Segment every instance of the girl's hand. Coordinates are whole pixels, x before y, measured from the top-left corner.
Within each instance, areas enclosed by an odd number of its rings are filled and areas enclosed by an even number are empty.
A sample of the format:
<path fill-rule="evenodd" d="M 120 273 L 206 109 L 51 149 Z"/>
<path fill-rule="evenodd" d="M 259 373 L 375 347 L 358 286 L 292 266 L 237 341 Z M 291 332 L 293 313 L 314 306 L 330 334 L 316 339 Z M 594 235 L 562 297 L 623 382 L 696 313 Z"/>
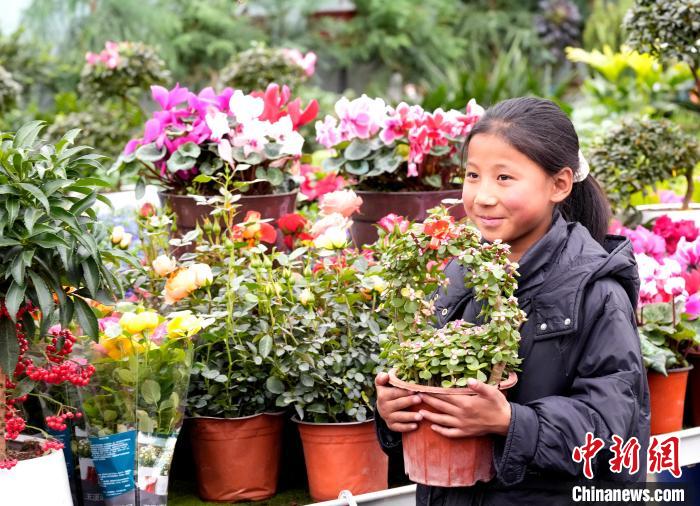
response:
<path fill-rule="evenodd" d="M 504 394 L 495 386 L 470 379 L 468 385 L 478 395 L 452 395 L 418 394 L 424 403 L 438 412 L 430 412 L 422 409 L 418 412 L 426 420 L 432 422 L 432 430 L 450 438 L 458 438 L 491 434 L 506 435 L 510 424 L 511 414 L 511 407 Z"/>
<path fill-rule="evenodd" d="M 389 386 L 389 377 L 387 373 L 380 373 L 375 377 L 375 382 L 377 393 L 377 410 L 387 425 L 390 430 L 397 432 L 408 432 L 417 429 L 417 422 L 423 418 L 419 413 L 411 411 L 407 411 L 408 408 L 421 402 L 420 397 L 414 393 L 400 388 Z"/>

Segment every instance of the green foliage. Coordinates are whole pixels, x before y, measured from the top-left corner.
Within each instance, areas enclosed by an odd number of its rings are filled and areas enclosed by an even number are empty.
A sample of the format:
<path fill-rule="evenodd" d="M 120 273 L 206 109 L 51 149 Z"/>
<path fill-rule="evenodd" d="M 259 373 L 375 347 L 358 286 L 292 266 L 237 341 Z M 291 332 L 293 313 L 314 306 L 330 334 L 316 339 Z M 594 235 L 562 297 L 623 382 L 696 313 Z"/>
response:
<path fill-rule="evenodd" d="M 6 69 L 0 66 L 0 113 L 5 112 L 16 106 L 20 99 L 22 88 L 21 86 Z"/>
<path fill-rule="evenodd" d="M 688 365 L 685 355 L 689 349 L 695 346 L 700 346 L 700 320 L 689 320 L 678 312 L 679 307 L 673 308 L 671 303 L 656 303 L 645 305 L 640 308 L 640 325 L 638 329 L 641 341 L 641 349 L 645 366 L 649 369 L 667 375 L 668 369 L 687 367 Z"/>
<path fill-rule="evenodd" d="M 681 62 L 688 64 L 697 78 L 700 65 L 700 2 L 693 0 L 637 0 L 625 17 L 624 26 L 628 33 L 628 44 L 639 51 L 652 54 L 666 64 Z"/>
<path fill-rule="evenodd" d="M 682 132 L 678 126 L 666 120 L 656 120 L 632 117 L 626 119 L 594 142 L 587 156 L 593 174 L 607 192 L 614 212 L 628 214 L 633 211 L 630 201 L 632 195 L 645 189 L 646 187 L 684 173 L 688 182 L 686 202 L 690 199 L 693 190 L 692 177 L 693 171 L 700 159 L 700 146 L 695 138 Z"/>
<path fill-rule="evenodd" d="M 462 7 L 459 3 L 449 0 L 429 0 L 418 2 L 411 0 L 386 1 L 380 0 L 360 0 L 354 2 L 356 13 L 350 20 L 322 19 L 310 26 L 317 39 L 312 47 L 317 48 L 322 60 L 330 57 L 341 67 L 348 67 L 361 63 L 379 62 L 390 71 L 398 72 L 412 82 L 431 81 L 442 74 L 443 70 L 457 63 L 466 44 L 456 33 Z"/>
<path fill-rule="evenodd" d="M 620 50 L 627 36 L 624 30 L 623 21 L 625 14 L 632 4 L 634 0 L 593 0 L 591 12 L 585 22 L 585 27 L 583 33 L 583 47 L 589 51 L 607 46 L 616 51 Z"/>
<path fill-rule="evenodd" d="M 493 384 L 500 382 L 504 372 L 512 371 L 518 365 L 519 329 L 525 318 L 514 295 L 517 286 L 515 265 L 508 260 L 509 247 L 499 242 L 482 243 L 478 230 L 462 223 L 455 225 L 444 207 L 431 210 L 428 218 L 423 224 L 415 223 L 403 232 L 398 226 L 386 234 L 381 231 L 377 246 L 384 277 L 389 284 L 382 297 L 382 308 L 392 320 L 387 332 L 389 338 L 383 345 L 382 355 L 397 372 L 397 377 L 411 382 L 443 387 L 466 386 L 467 379 L 474 378 Z M 444 270 L 446 260 L 451 258 L 463 268 L 465 286 L 474 290 L 474 299 L 482 304 L 478 318 L 481 323 L 454 321 L 437 330 L 438 318 L 433 294 L 449 285 Z"/>
<path fill-rule="evenodd" d="M 523 10 L 481 10 L 465 7 L 456 28 L 456 36 L 465 42 L 465 46 L 457 60 L 453 64 L 442 67 L 432 80 L 431 86 L 422 103 L 425 108 L 432 109 L 439 107 L 462 109 L 469 99 L 473 98 L 486 108 L 501 100 L 518 96 L 534 95 L 550 98 L 563 106 L 564 96 L 574 76 L 571 72 L 556 67 L 552 57 L 532 28 L 534 21 L 533 14 Z"/>
<path fill-rule="evenodd" d="M 221 71 L 220 80 L 223 85 L 239 89 L 246 93 L 265 90 L 270 83 L 289 86 L 291 89 L 295 89 L 308 78 L 303 69 L 288 58 L 281 48 L 267 48 L 265 44 L 255 43 L 251 48 L 233 55 L 225 68 Z"/>
<path fill-rule="evenodd" d="M 100 179 L 80 177 L 88 166 L 99 170 L 101 155 L 87 153 L 88 147 L 71 145 L 78 131 L 70 132 L 54 145 L 38 140 L 44 125 L 40 122 L 31 122 L 14 133 L 0 133 L 0 298 L 4 299 L 12 320 L 20 307 L 28 301 L 41 309 L 40 337 L 44 335 L 48 327 L 58 319 L 63 327 L 67 329 L 75 314 L 84 332 L 96 338 L 97 320 L 83 298 L 109 300 L 111 294 L 121 291 L 119 281 L 102 260 L 114 260 L 113 254 L 101 250 L 96 239 L 103 232 L 93 209 L 95 199 L 105 199 L 97 194 L 97 187 L 105 185 Z M 3 364 L 16 362 L 16 350 L 0 345 Z"/>

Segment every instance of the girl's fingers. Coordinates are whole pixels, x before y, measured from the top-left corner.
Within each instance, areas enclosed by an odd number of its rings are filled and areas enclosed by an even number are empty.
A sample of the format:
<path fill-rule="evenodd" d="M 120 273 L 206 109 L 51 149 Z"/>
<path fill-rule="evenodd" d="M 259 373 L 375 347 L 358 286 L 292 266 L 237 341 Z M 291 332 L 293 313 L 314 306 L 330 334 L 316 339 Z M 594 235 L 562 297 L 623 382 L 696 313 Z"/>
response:
<path fill-rule="evenodd" d="M 403 396 L 392 400 L 388 400 L 382 403 L 385 410 L 391 412 L 400 411 L 404 411 L 408 408 L 421 402 L 420 396 L 414 395 L 409 395 L 407 396 Z"/>
<path fill-rule="evenodd" d="M 398 411 L 391 414 L 388 421 L 391 423 L 411 423 L 418 422 L 423 419 L 423 416 L 417 412 L 403 411 Z"/>
<path fill-rule="evenodd" d="M 422 410 L 418 412 L 424 419 L 436 424 L 446 427 L 455 427 L 459 426 L 459 420 L 455 417 L 450 415 L 439 413 L 434 413 L 426 410 Z"/>
<path fill-rule="evenodd" d="M 443 426 L 433 424 L 431 427 L 432 430 L 446 437 L 451 438 L 463 438 L 468 436 L 460 429 L 443 427 Z"/>
<path fill-rule="evenodd" d="M 434 408 L 442 413 L 450 414 L 455 416 L 459 416 L 461 412 L 460 406 L 454 404 L 445 400 L 435 397 L 431 395 L 424 394 L 420 394 L 421 400 L 426 404 Z M 455 397 L 462 397 L 454 395 L 456 396 L 443 396 L 448 398 Z"/>
<path fill-rule="evenodd" d="M 391 431 L 398 432 L 409 432 L 417 429 L 417 424 L 413 423 L 396 423 L 388 426 Z"/>

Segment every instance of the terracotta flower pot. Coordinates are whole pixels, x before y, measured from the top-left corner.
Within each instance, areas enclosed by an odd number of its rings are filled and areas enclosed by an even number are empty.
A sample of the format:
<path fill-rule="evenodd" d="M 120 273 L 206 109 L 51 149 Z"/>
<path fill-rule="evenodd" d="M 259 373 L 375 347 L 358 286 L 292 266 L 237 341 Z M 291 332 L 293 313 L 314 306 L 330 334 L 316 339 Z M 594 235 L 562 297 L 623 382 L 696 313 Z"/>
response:
<path fill-rule="evenodd" d="M 267 499 L 275 495 L 278 479 L 282 429 L 284 420 L 282 414 L 260 414 L 252 416 L 230 419 L 203 417 L 193 418 L 191 432 L 193 453 L 196 469 L 198 493 L 201 498 L 208 501 L 231 502 Z"/>
<path fill-rule="evenodd" d="M 650 393 L 651 415 L 651 434 L 654 435 L 677 431 L 682 429 L 682 424 L 686 389 L 688 381 L 688 376 L 692 366 L 668 370 L 668 376 L 655 372 L 649 371 L 647 375 Z"/>
<path fill-rule="evenodd" d="M 493 442 L 491 436 L 480 436 L 455 439 L 444 437 L 431 429 L 432 422 L 423 419 L 416 430 L 402 434 L 402 441 L 405 470 L 411 481 L 427 485 L 443 487 L 453 487 L 472 486 L 478 481 L 490 481 L 495 475 L 493 464 Z M 390 385 L 414 392 L 447 395 L 477 395 L 469 388 L 445 388 L 425 386 L 406 382 L 397 378 L 393 369 L 389 373 Z M 502 391 L 516 385 L 517 375 L 511 372 L 508 378 L 498 386 Z M 423 410 L 435 411 L 430 407 L 422 403 L 412 407 L 413 411 Z"/>
<path fill-rule="evenodd" d="M 373 421 L 359 423 L 310 423 L 294 420 L 298 426 L 303 445 L 311 497 L 316 501 L 336 499 L 342 490 L 349 490 L 355 495 L 381 490 L 388 488 L 388 458 L 381 449 L 377 439 Z"/>
<path fill-rule="evenodd" d="M 378 237 L 376 223 L 389 213 L 394 213 L 413 221 L 421 221 L 426 218 L 428 210 L 439 205 L 443 199 L 456 199 L 461 200 L 462 192 L 461 188 L 453 190 L 446 190 L 415 192 L 384 192 L 356 191 L 357 195 L 363 199 L 363 203 L 358 214 L 352 217 L 353 221 L 352 232 L 353 239 L 358 246 L 375 242 Z M 457 220 L 465 217 L 465 211 L 461 203 L 451 207 L 450 212 Z"/>
<path fill-rule="evenodd" d="M 260 213 L 262 218 L 276 220 L 286 214 L 293 213 L 296 208 L 297 191 L 287 193 L 267 195 L 244 195 L 235 203 L 240 206 L 235 217 L 236 222 L 243 221 L 248 211 L 256 211 Z M 167 203 L 176 215 L 178 232 L 181 235 L 195 229 L 196 225 L 209 216 L 213 208 L 207 205 L 198 205 L 193 197 L 188 195 L 177 195 L 160 192 L 159 196 L 162 203 Z M 284 249 L 283 236 L 278 230 L 277 248 Z M 275 222 L 270 223 L 275 226 Z"/>

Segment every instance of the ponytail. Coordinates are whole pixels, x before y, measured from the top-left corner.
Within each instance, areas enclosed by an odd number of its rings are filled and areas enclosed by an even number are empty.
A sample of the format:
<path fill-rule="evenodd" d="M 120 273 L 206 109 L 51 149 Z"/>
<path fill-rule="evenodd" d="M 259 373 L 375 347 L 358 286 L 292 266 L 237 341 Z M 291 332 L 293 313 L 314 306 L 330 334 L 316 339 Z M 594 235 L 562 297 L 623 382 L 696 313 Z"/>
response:
<path fill-rule="evenodd" d="M 583 181 L 574 183 L 570 195 L 558 206 L 565 219 L 571 222 L 575 221 L 582 224 L 596 241 L 603 244 L 612 215 L 610 205 L 605 193 L 593 176 L 589 175 Z"/>

